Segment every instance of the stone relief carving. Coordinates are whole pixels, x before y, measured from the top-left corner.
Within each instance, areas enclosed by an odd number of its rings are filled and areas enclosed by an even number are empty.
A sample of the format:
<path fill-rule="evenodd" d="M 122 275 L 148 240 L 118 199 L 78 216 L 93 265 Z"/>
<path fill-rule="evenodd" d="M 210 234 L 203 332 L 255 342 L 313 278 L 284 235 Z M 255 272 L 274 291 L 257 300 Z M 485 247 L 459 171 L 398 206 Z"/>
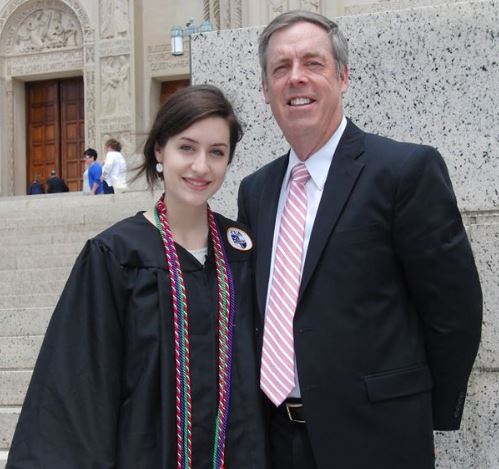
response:
<path fill-rule="evenodd" d="M 173 56 L 171 53 L 171 49 L 170 45 L 160 45 L 148 46 L 147 51 L 147 62 L 146 62 L 150 72 L 154 75 L 165 75 L 176 72 L 189 73 L 190 45 L 188 41 L 185 45 L 184 55 L 180 56 Z"/>
<path fill-rule="evenodd" d="M 104 115 L 117 115 L 128 114 L 130 111 L 130 93 L 129 70 L 130 66 L 127 57 L 123 56 L 111 57 L 103 60 L 101 70 L 102 94 L 102 110 Z"/>
<path fill-rule="evenodd" d="M 81 33 L 78 27 L 76 18 L 66 12 L 55 9 L 41 9 L 34 12 L 23 21 L 19 26 L 15 41 L 14 52 L 20 53 L 27 52 L 35 52 L 48 49 L 53 49 L 79 46 L 82 42 Z"/>
<path fill-rule="evenodd" d="M 319 12 L 320 2 L 319 0 L 300 0 L 300 9 L 316 12 Z"/>
<path fill-rule="evenodd" d="M 287 7 L 287 1 L 285 0 L 270 0 L 270 4 L 271 16 L 272 18 L 286 11 Z"/>
<path fill-rule="evenodd" d="M 101 135 L 100 148 L 104 147 L 105 142 L 111 138 L 118 140 L 121 144 L 122 148 L 122 153 L 126 159 L 133 151 L 133 144 L 132 139 L 131 132 L 125 129 L 121 129 L 113 132 L 112 130 L 104 131 Z M 103 152 L 103 157 L 105 154 Z"/>
<path fill-rule="evenodd" d="M 63 51 L 53 52 L 41 55 L 35 60 L 30 56 L 9 57 L 6 61 L 6 76 L 23 75 L 33 75 L 52 72 L 74 70 L 81 70 L 83 67 L 83 55 L 82 50 L 73 51 Z"/>
<path fill-rule="evenodd" d="M 28 52 L 35 52 L 57 48 L 81 46 L 82 41 L 87 44 L 93 42 L 93 30 L 90 26 L 87 14 L 77 0 L 38 0 L 29 2 L 25 0 L 12 0 L 0 12 L 0 30 L 5 27 L 2 37 L 2 51 L 8 54 Z"/>
<path fill-rule="evenodd" d="M 130 55 L 130 41 L 127 39 L 115 39 L 111 41 L 102 41 L 99 45 L 98 52 L 100 57 L 104 57 L 122 55 Z"/>
<path fill-rule="evenodd" d="M 101 39 L 110 39 L 124 37 L 128 36 L 129 25 L 128 4 L 128 0 L 100 0 L 100 17 L 101 19 L 100 26 Z"/>
<path fill-rule="evenodd" d="M 242 0 L 204 0 L 204 19 L 209 19 L 213 24 L 215 29 L 233 29 L 242 27 Z"/>
<path fill-rule="evenodd" d="M 7 79 L 5 82 L 5 89 L 7 96 L 7 100 L 6 104 L 7 110 L 7 136 L 8 158 L 8 163 L 9 185 L 8 187 L 9 195 L 13 195 L 15 190 L 14 184 L 15 178 L 15 165 L 14 142 L 14 116 L 13 93 L 13 86 L 12 79 Z"/>
<path fill-rule="evenodd" d="M 125 130 L 130 131 L 132 130 L 132 121 L 131 116 L 126 116 L 122 117 L 104 117 L 100 119 L 99 126 L 101 132 L 110 133 L 114 133 Z"/>
<path fill-rule="evenodd" d="M 95 83 L 95 71 L 86 71 L 84 76 L 85 90 L 85 119 L 86 141 L 88 146 L 95 147 L 96 142 L 95 133 L 96 122 L 95 119 L 95 94 L 96 90 Z"/>
<path fill-rule="evenodd" d="M 5 87 L 6 97 L 4 106 L 6 131 L 5 140 L 8 181 L 6 189 L 10 195 L 14 194 L 15 186 L 15 160 L 21 155 L 16 155 L 14 144 L 17 133 L 18 125 L 14 119 L 14 108 L 12 82 L 11 77 L 72 71 L 85 69 L 85 90 L 86 132 L 87 142 L 96 143 L 95 129 L 95 74 L 87 68 L 93 68 L 95 63 L 94 32 L 90 24 L 88 16 L 81 4 L 81 0 L 6 0 L 0 10 L 0 54 L 4 56 L 1 69 L 5 71 Z M 85 64 L 82 43 L 89 47 L 85 47 Z M 34 61 L 32 53 L 39 53 Z"/>
<path fill-rule="evenodd" d="M 93 66 L 95 62 L 95 47 L 91 46 L 85 48 L 85 65 L 88 66 Z"/>

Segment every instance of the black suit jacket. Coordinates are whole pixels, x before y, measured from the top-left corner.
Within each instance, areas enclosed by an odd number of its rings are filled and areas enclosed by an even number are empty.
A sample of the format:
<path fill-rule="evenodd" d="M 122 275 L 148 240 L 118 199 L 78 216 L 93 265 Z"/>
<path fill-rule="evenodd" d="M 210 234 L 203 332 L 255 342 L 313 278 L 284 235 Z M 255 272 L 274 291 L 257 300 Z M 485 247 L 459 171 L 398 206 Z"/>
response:
<path fill-rule="evenodd" d="M 432 429 L 453 430 L 460 426 L 468 380 L 480 340 L 482 300 L 478 275 L 445 164 L 439 153 L 431 147 L 398 142 L 363 132 L 349 121 L 334 156 L 314 224 L 304 266 L 298 303 L 294 319 L 294 337 L 297 366 L 309 433 L 315 457 L 320 469 L 425 469 L 434 467 Z M 242 180 L 239 193 L 239 219 L 250 227 L 255 235 L 257 252 L 255 266 L 258 306 L 263 319 L 269 275 L 275 219 L 280 189 L 289 158 L 286 154 Z"/>

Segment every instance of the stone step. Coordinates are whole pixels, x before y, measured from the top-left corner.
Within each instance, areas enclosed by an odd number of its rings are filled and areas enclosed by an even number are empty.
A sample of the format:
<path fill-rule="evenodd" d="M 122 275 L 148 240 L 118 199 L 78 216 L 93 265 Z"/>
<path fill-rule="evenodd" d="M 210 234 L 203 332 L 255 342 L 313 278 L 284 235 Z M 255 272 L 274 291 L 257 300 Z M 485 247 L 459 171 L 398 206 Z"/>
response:
<path fill-rule="evenodd" d="M 13 228 L 5 229 L 0 228 L 0 235 L 2 239 L 5 237 L 11 241 L 10 245 L 15 244 L 12 240 L 17 237 L 19 232 L 29 238 L 37 238 L 38 235 L 45 234 L 63 233 L 69 237 L 74 233 L 88 232 L 97 233 L 109 227 L 117 220 L 124 217 L 117 218 L 119 219 L 94 223 L 92 222 L 76 224 L 64 224 L 64 223 L 52 225 L 48 224 L 48 223 L 37 226 L 25 225 Z"/>
<path fill-rule="evenodd" d="M 78 253 L 66 254 L 53 255 L 39 254 L 31 256 L 22 255 L 14 256 L 8 256 L 0 257 L 0 270 L 31 269 L 39 268 L 44 266 L 59 267 L 68 267 L 73 265 Z"/>
<path fill-rule="evenodd" d="M 37 307 L 4 309 L 0 309 L 0 337 L 10 337 L 31 336 L 44 335 L 55 306 L 49 307 Z"/>
<path fill-rule="evenodd" d="M 31 369 L 34 367 L 43 339 L 44 335 L 33 335 L 35 336 L 12 337 L 0 337 L 0 369 L 15 369 L 22 370 Z"/>
<path fill-rule="evenodd" d="M 61 233 L 47 233 L 31 232 L 27 233 L 23 231 L 6 235 L 2 234 L 2 246 L 8 249 L 14 249 L 21 246 L 47 246 L 53 244 L 64 244 L 81 243 L 82 246 L 85 242 L 85 241 L 93 237 L 102 230 L 100 226 L 98 227 L 87 227 L 88 230 L 74 231 L 69 235 L 63 232 Z"/>
<path fill-rule="evenodd" d="M 8 279 L 5 281 L 0 283 L 0 296 L 33 294 L 34 293 L 47 293 L 60 294 L 65 284 L 67 277 L 60 279 L 55 279 L 50 276 L 50 269 L 41 269 L 39 272 L 38 278 L 29 278 L 22 280 L 14 280 Z M 11 272 L 9 271 L 1 271 L 1 273 Z"/>
<path fill-rule="evenodd" d="M 0 337 L 0 370 L 7 370 L 14 369 L 21 370 L 32 369 L 34 366 L 39 353 L 40 348 L 43 341 L 44 335 L 28 335 L 26 336 L 20 336 Z"/>
<path fill-rule="evenodd" d="M 8 455 L 8 451 L 6 450 L 0 450 L 0 469 L 5 469 Z"/>
<path fill-rule="evenodd" d="M 32 370 L 0 370 L 0 406 L 22 406 L 32 375 Z"/>
<path fill-rule="evenodd" d="M 111 224 L 125 217 L 134 215 L 137 211 L 134 211 L 127 208 L 122 210 L 115 210 L 114 207 L 107 207 L 106 210 L 102 210 L 96 213 L 71 212 L 66 209 L 60 209 L 62 214 L 49 217 L 42 217 L 32 216 L 28 218 L 19 218 L 17 219 L 6 217 L 0 226 L 0 232 L 2 233 L 14 231 L 19 229 L 24 230 L 28 228 L 32 230 L 37 230 L 41 227 L 51 227 L 55 228 L 61 225 L 69 225 L 69 226 L 86 224 L 90 226 L 97 224 Z"/>
<path fill-rule="evenodd" d="M 81 249 L 84 243 L 80 241 L 70 241 L 63 243 L 52 243 L 46 244 L 41 242 L 38 244 L 33 244 L 29 245 L 23 244 L 16 246 L 9 246 L 7 247 L 2 244 L 0 247 L 0 258 L 4 257 L 27 256 L 35 256 L 41 253 L 47 255 L 70 254 L 77 254 Z"/>
<path fill-rule="evenodd" d="M 23 246 L 20 250 L 10 248 L 10 252 L 3 252 L 0 248 L 0 271 L 4 270 L 31 269 L 46 269 L 52 267 L 60 267 L 71 266 L 85 244 L 76 243 L 67 246 L 59 250 L 55 244 L 53 248 L 49 245 L 46 250 L 46 246 Z"/>
<path fill-rule="evenodd" d="M 58 213 L 66 216 L 70 212 L 76 213 L 97 214 L 102 213 L 108 210 L 113 213 L 131 211 L 146 210 L 151 208 L 161 193 L 156 191 L 153 195 L 148 191 L 136 191 L 119 194 L 95 197 L 88 196 L 84 196 L 80 193 L 60 194 L 49 195 L 37 197 L 22 196 L 6 197 L 0 197 L 0 210 L 4 216 L 10 219 L 23 219 L 33 215 L 38 217 L 45 215 L 49 218 L 56 217 Z"/>
<path fill-rule="evenodd" d="M 17 422 L 20 414 L 21 408 L 17 406 L 12 407 L 0 407 L 0 450 L 7 450 L 10 446 Z"/>
<path fill-rule="evenodd" d="M 27 269 L 20 269 L 9 271 L 0 271 L 0 284 L 6 284 L 10 282 L 13 284 L 18 283 L 23 283 L 36 282 L 42 279 L 60 280 L 64 281 L 68 278 L 71 268 L 66 266 L 67 267 L 58 267 Z"/>
<path fill-rule="evenodd" d="M 24 308 L 47 307 L 53 307 L 56 303 L 60 295 L 51 293 L 34 294 L 30 294 L 18 295 L 6 295 L 0 296 L 0 309 Z"/>

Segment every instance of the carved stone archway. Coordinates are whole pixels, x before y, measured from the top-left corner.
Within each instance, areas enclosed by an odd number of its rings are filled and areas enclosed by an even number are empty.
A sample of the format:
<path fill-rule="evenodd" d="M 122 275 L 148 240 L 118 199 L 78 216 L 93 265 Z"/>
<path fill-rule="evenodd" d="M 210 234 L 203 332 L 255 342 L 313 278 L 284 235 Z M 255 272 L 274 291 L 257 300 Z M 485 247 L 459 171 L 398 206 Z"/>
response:
<path fill-rule="evenodd" d="M 85 138 L 88 145 L 95 143 L 95 44 L 94 31 L 90 24 L 88 15 L 78 0 L 10 0 L 0 12 L 0 109 L 4 117 L 4 129 L 0 145 L 0 167 L 3 175 L 0 181 L 0 195 L 11 195 L 22 192 L 20 187 L 23 177 L 18 174 L 26 164 L 25 142 L 22 137 L 25 133 L 23 120 L 18 115 L 23 112 L 24 98 L 20 85 L 23 81 L 48 77 L 61 77 L 75 74 L 84 76 L 85 108 Z"/>

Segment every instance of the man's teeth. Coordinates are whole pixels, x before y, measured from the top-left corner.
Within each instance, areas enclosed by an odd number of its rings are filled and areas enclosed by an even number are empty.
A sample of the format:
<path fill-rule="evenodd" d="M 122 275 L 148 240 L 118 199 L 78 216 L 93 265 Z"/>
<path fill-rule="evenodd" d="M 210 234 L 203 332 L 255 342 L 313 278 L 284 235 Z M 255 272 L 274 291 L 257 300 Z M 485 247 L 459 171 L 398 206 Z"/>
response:
<path fill-rule="evenodd" d="M 294 106 L 297 106 L 309 104 L 313 101 L 309 98 L 295 98 L 290 101 L 290 104 Z"/>

